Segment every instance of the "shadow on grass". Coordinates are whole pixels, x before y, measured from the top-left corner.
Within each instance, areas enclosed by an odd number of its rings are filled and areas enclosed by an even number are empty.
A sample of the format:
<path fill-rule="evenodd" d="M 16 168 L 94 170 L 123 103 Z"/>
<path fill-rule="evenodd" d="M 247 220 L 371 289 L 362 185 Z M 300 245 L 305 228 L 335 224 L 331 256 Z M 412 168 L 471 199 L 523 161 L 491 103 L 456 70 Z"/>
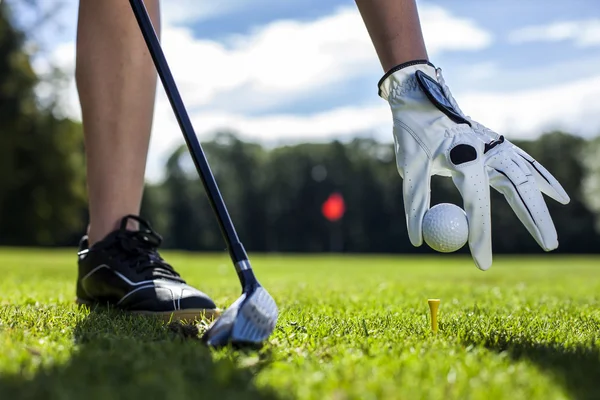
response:
<path fill-rule="evenodd" d="M 243 353 L 226 350 L 212 354 L 199 340 L 197 327 L 193 325 L 167 324 L 155 319 L 125 315 L 114 311 L 92 311 L 79 322 L 74 330 L 74 338 L 77 348 L 67 362 L 39 369 L 33 377 L 25 378 L 19 375 L 0 376 L 0 398 L 7 399 L 190 399 L 249 399 L 276 400 L 281 398 L 269 389 L 256 387 L 253 380 L 256 373 L 270 361 L 268 350 Z"/>
<path fill-rule="evenodd" d="M 581 344 L 566 346 L 560 343 L 534 343 L 522 338 L 512 338 L 506 333 L 497 333 L 483 341 L 466 340 L 466 344 L 481 346 L 498 353 L 504 352 L 514 360 L 521 361 L 528 361 L 534 364 L 543 371 L 552 374 L 556 381 L 562 384 L 569 392 L 574 399 L 583 400 L 600 399 L 600 349 L 592 344 L 588 346 Z"/>

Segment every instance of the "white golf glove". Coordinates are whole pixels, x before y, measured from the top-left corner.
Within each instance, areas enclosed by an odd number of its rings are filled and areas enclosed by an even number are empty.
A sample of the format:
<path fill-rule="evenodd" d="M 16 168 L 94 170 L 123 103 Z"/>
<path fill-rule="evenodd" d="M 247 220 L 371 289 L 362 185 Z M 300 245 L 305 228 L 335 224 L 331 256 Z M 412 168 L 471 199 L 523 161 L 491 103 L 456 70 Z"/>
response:
<path fill-rule="evenodd" d="M 423 243 L 422 228 L 423 217 L 430 206 L 430 179 L 432 175 L 450 176 L 462 196 L 469 224 L 469 247 L 477 267 L 482 270 L 490 269 L 492 262 L 491 222 L 489 185 L 503 194 L 518 217 L 545 252 L 558 248 L 557 233 L 545 202 L 542 193 L 563 204 L 569 203 L 569 196 L 555 178 L 542 166 L 526 153 L 501 136 L 463 114 L 444 82 L 440 70 L 427 61 L 413 61 L 399 66 L 386 73 L 379 83 L 379 95 L 389 102 L 393 117 L 393 128 L 397 166 L 400 175 L 403 179 L 403 192 L 408 231 L 411 243 L 417 247 Z"/>

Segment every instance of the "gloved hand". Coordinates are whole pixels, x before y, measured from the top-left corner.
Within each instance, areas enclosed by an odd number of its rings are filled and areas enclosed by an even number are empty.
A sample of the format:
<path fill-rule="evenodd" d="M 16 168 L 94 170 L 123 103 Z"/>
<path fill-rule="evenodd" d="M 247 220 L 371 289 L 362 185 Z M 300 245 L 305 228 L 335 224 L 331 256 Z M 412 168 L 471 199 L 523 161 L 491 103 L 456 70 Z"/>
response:
<path fill-rule="evenodd" d="M 379 95 L 389 102 L 393 117 L 393 129 L 398 172 L 403 179 L 403 194 L 409 237 L 412 244 L 418 247 L 423 243 L 422 230 L 423 217 L 430 206 L 430 181 L 432 174 L 451 177 L 462 197 L 469 224 L 469 247 L 477 267 L 482 270 L 488 270 L 492 264 L 491 221 L 489 185 L 503 194 L 518 217 L 541 247 L 547 252 L 558 248 L 557 233 L 545 202 L 542 193 L 563 204 L 569 203 L 569 196 L 555 178 L 542 166 L 526 153 L 503 137 L 468 117 L 461 111 L 445 83 L 439 69 L 429 62 L 418 60 L 400 65 L 385 74 L 379 83 Z"/>

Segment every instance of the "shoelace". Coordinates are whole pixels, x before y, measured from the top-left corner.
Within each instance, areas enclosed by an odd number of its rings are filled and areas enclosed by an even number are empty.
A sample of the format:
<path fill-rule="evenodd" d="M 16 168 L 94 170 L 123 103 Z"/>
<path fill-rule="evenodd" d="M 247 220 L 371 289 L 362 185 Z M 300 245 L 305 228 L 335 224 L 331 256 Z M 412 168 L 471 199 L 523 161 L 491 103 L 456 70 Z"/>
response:
<path fill-rule="evenodd" d="M 154 243 L 157 238 L 154 233 L 144 232 L 130 232 L 124 231 L 118 233 L 117 237 L 123 258 L 135 268 L 137 273 L 149 272 L 149 277 L 156 277 L 158 276 L 183 282 L 179 275 L 172 266 L 163 260 L 159 254 L 157 248 Z"/>
<path fill-rule="evenodd" d="M 150 279 L 161 277 L 179 282 L 186 283 L 169 263 L 163 259 L 157 251 L 162 242 L 162 237 L 156 232 L 152 228 L 148 222 L 136 216 L 128 216 L 123 219 L 120 228 L 113 237 L 108 240 L 102 245 L 112 256 L 134 268 L 136 272 L 141 274 L 147 273 L 146 277 Z M 128 219 L 135 219 L 140 225 L 140 230 L 136 231 L 130 231 L 125 229 Z"/>

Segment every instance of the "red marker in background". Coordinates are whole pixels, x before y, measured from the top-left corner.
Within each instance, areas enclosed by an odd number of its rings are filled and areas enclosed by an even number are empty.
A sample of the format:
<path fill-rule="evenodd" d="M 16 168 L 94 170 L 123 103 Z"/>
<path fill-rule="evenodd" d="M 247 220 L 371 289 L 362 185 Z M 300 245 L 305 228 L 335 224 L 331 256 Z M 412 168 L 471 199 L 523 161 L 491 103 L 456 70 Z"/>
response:
<path fill-rule="evenodd" d="M 342 218 L 345 212 L 345 203 L 343 198 L 341 194 L 337 193 L 332 193 L 322 205 L 322 213 L 325 218 L 332 222 L 337 221 Z"/>

